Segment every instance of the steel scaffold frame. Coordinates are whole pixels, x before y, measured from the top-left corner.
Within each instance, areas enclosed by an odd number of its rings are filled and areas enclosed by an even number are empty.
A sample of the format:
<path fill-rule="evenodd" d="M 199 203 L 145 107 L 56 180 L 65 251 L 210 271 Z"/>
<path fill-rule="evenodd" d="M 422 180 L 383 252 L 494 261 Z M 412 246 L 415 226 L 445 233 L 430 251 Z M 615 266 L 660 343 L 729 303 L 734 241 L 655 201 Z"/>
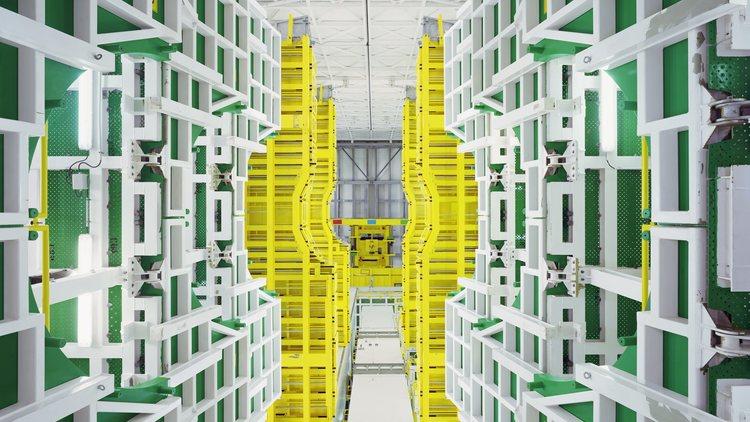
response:
<path fill-rule="evenodd" d="M 161 0 L 150 2 L 97 1 L 55 2 L 13 0 L 0 2 L 3 109 L 0 113 L 0 142 L 4 142 L 2 240 L 4 318 L 1 324 L 4 379 L 0 420 L 125 420 L 260 419 L 279 392 L 279 301 L 263 290 L 264 280 L 248 277 L 242 231 L 244 216 L 243 188 L 246 156 L 262 148 L 258 140 L 278 125 L 279 90 L 274 77 L 278 73 L 279 37 L 255 1 L 220 2 Z M 44 234 L 39 241 L 22 226 L 28 218 L 33 222 L 30 230 Z M 266 77 L 249 69 L 252 55 Z M 251 88 L 262 92 L 253 103 L 247 96 Z M 11 236 L 20 231 L 25 235 L 23 244 Z M 219 214 L 221 223 L 201 216 Z M 37 312 L 47 316 L 46 332 Z M 6 113 L 17 106 L 17 116 Z"/>
<path fill-rule="evenodd" d="M 734 341 L 748 325 L 747 292 L 716 274 L 729 268 L 719 264 L 721 254 L 733 250 L 717 232 L 735 216 L 710 199 L 740 195 L 735 186 L 747 184 L 747 128 L 735 127 L 731 138 L 703 148 L 713 129 L 705 115 L 711 110 L 703 85 L 746 99 L 749 87 L 740 75 L 749 64 L 748 42 L 746 9 L 726 1 L 646 1 L 584 2 L 491 0 L 467 2 L 459 12 L 459 20 L 446 36 L 447 126 L 465 141 L 458 152 L 475 152 L 480 193 L 480 240 L 476 278 L 459 280 L 464 289 L 447 301 L 448 395 L 459 408 L 461 421 L 557 420 L 618 421 L 685 419 L 713 421 L 735 418 L 745 411 L 749 373 L 747 352 L 739 352 Z M 717 321 L 726 326 L 736 327 L 720 334 L 722 347 L 716 345 Z M 647 29 L 656 22 L 669 25 L 669 30 L 652 32 Z M 747 236 L 747 230 L 734 227 L 734 236 Z"/>
<path fill-rule="evenodd" d="M 416 135 L 416 107 L 414 99 L 406 99 L 403 106 L 402 149 L 402 181 L 408 205 L 408 221 L 403 238 L 402 257 L 403 266 L 402 271 L 403 304 L 402 311 L 402 335 L 405 351 L 405 362 L 410 362 L 416 350 L 417 328 L 417 297 L 418 265 L 421 265 L 421 251 L 424 244 L 423 239 L 428 228 L 427 217 L 429 200 L 426 194 L 421 162 L 420 148 Z"/>
<path fill-rule="evenodd" d="M 269 420 L 303 421 L 332 419 L 335 412 L 338 358 L 336 272 L 333 256 L 333 248 L 325 229 L 327 223 L 317 220 L 313 231 L 312 209 L 321 207 L 326 200 L 331 168 L 318 173 L 317 166 L 318 103 L 316 97 L 316 64 L 309 35 L 293 38 L 291 20 L 288 37 L 282 42 L 282 110 L 281 129 L 276 137 L 268 142 L 266 156 L 251 156 L 247 193 L 248 211 L 252 216 L 247 226 L 248 246 L 251 259 L 250 270 L 267 276 L 269 288 L 274 289 L 283 300 L 282 315 L 282 397 L 269 414 Z M 327 143 L 332 140 L 329 132 Z"/>
<path fill-rule="evenodd" d="M 318 235 L 330 251 L 331 258 L 335 264 L 336 272 L 336 322 L 338 341 L 339 346 L 348 344 L 350 332 L 349 323 L 350 319 L 349 310 L 349 291 L 351 283 L 351 271 L 349 261 L 350 247 L 338 239 L 333 230 L 330 203 L 334 195 L 336 183 L 336 140 L 336 110 L 334 99 L 326 92 L 327 88 L 321 87 L 319 91 L 319 99 L 317 103 L 317 136 L 315 152 L 316 162 L 316 170 L 313 182 L 316 190 L 320 191 L 320 198 L 317 203 L 312 206 L 311 213 L 315 221 L 313 226 L 317 231 Z"/>
<path fill-rule="evenodd" d="M 434 41 L 428 34 L 422 37 L 417 64 L 416 125 L 416 137 L 420 145 L 423 175 L 430 204 L 427 216 L 429 229 L 421 256 L 421 263 L 418 267 L 417 298 L 417 313 L 419 321 L 417 327 L 417 381 L 419 397 L 417 412 L 419 420 L 455 420 L 456 409 L 445 395 L 445 304 L 445 297 L 457 287 L 458 277 L 472 276 L 474 269 L 474 255 L 477 239 L 475 212 L 477 193 L 474 178 L 473 160 L 455 153 L 459 139 L 446 133 L 444 122 L 444 87 L 443 38 L 441 33 L 439 39 Z"/>

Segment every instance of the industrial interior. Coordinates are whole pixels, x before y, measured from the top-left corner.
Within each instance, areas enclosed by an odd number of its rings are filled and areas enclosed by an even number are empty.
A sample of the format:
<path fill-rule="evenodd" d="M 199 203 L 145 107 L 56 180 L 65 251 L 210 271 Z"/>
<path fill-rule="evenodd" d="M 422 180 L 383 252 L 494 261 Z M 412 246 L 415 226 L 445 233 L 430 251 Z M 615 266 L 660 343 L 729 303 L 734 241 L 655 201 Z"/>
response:
<path fill-rule="evenodd" d="M 750 149 L 750 0 L 0 0 L 0 422 L 244 421 L 461 422 L 701 422 L 750 420 Z"/>

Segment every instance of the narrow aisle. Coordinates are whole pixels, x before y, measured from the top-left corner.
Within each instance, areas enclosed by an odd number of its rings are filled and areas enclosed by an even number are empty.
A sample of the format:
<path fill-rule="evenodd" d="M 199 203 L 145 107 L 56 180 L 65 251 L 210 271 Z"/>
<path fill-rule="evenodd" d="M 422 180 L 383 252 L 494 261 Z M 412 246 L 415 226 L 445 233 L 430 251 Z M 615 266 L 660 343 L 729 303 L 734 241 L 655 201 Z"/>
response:
<path fill-rule="evenodd" d="M 360 321 L 357 334 L 349 415 L 349 421 L 354 422 L 385 421 L 411 422 L 413 418 L 399 336 L 396 309 L 394 304 L 374 303 L 360 306 Z"/>

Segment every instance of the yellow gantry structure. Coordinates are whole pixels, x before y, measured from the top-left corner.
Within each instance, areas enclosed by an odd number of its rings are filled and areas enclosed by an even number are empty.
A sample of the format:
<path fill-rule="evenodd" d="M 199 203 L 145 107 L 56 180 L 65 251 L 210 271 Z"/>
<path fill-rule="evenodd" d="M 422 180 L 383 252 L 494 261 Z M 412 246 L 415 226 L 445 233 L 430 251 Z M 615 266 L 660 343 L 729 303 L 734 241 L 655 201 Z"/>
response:
<path fill-rule="evenodd" d="M 416 122 L 417 153 L 421 155 L 421 166 L 428 203 L 427 217 L 428 227 L 426 241 L 416 259 L 417 275 L 417 384 L 419 399 L 418 419 L 423 421 L 456 420 L 456 407 L 446 398 L 444 385 L 445 379 L 445 297 L 452 291 L 456 290 L 458 277 L 473 277 L 475 250 L 477 246 L 477 224 L 475 211 L 477 206 L 477 188 L 474 178 L 474 163 L 472 157 L 457 153 L 458 139 L 446 133 L 444 125 L 444 49 L 442 35 L 436 41 L 426 35 L 422 38 L 417 63 Z"/>
<path fill-rule="evenodd" d="M 352 256 L 352 285 L 356 287 L 394 287 L 400 283 L 402 270 L 400 267 L 396 268 L 392 267 L 393 247 L 393 225 L 387 223 L 385 219 L 378 219 L 384 224 L 359 224 L 351 225 L 351 239 L 353 251 Z M 401 220 L 396 220 L 396 225 L 401 225 Z"/>
<path fill-rule="evenodd" d="M 348 332 L 345 325 L 339 327 L 337 305 L 346 300 L 346 287 L 339 284 L 339 275 L 346 283 L 346 269 L 339 269 L 337 264 L 348 251 L 336 242 L 332 232 L 327 211 L 333 185 L 334 123 L 335 114 L 330 101 L 319 103 L 316 98 L 316 65 L 309 36 L 293 38 L 290 24 L 289 37 L 282 42 L 282 110 L 281 129 L 277 136 L 268 142 L 266 154 L 251 155 L 246 198 L 246 240 L 250 260 L 249 269 L 253 276 L 266 277 L 268 288 L 276 291 L 282 302 L 282 396 L 269 412 L 268 419 L 288 421 L 332 420 L 335 414 L 338 347 L 342 339 L 338 332 Z M 318 111 L 326 113 L 319 120 Z"/>
<path fill-rule="evenodd" d="M 330 203 L 334 194 L 336 181 L 336 159 L 337 155 L 336 140 L 336 111 L 334 101 L 330 96 L 329 89 L 320 87 L 317 105 L 316 132 L 316 139 L 314 151 L 314 156 L 316 163 L 311 185 L 313 190 L 313 199 L 310 203 L 310 215 L 315 243 L 320 246 L 335 264 L 336 278 L 335 292 L 336 296 L 336 324 L 338 344 L 343 346 L 349 342 L 349 291 L 351 283 L 351 271 L 349 263 L 350 246 L 340 241 L 333 231 Z"/>
<path fill-rule="evenodd" d="M 408 99 L 404 101 L 403 112 L 402 141 L 402 182 L 408 206 L 408 219 L 402 243 L 402 286 L 403 292 L 402 327 L 404 347 L 408 349 L 416 346 L 417 326 L 418 319 L 417 306 L 418 257 L 420 256 L 427 234 L 428 225 L 427 220 L 428 200 L 421 165 L 422 159 L 416 135 L 416 105 L 414 99 Z"/>

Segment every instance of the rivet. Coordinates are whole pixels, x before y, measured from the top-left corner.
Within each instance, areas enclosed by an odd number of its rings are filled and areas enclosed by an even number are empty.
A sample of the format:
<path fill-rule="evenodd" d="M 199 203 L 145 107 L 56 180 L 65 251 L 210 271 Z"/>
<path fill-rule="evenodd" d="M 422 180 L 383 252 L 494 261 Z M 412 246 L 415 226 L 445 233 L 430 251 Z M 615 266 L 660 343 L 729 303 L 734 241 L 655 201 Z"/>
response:
<path fill-rule="evenodd" d="M 591 373 L 589 372 L 584 372 L 583 376 L 585 380 L 586 379 L 591 379 Z"/>
<path fill-rule="evenodd" d="M 591 58 L 590 56 L 585 56 L 583 60 L 584 63 L 590 63 L 592 59 Z"/>

